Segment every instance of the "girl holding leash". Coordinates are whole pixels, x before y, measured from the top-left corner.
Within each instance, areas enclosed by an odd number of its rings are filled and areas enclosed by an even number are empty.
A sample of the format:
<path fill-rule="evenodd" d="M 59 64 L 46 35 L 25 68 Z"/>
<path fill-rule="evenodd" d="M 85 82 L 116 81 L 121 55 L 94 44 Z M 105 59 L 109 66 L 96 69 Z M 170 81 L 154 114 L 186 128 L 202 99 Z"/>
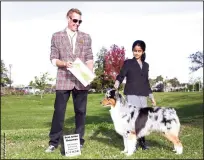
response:
<path fill-rule="evenodd" d="M 145 62 L 145 56 L 146 58 L 145 52 L 146 46 L 145 42 L 141 40 L 138 40 L 133 43 L 132 47 L 133 55 L 134 57 L 125 61 L 124 62 L 123 66 L 119 74 L 116 79 L 114 86 L 117 89 L 124 79 L 126 76 L 126 82 L 124 90 L 124 95 L 125 93 L 128 103 L 129 103 L 137 107 L 147 107 L 147 99 L 148 95 L 151 100 L 153 106 L 157 105 L 156 104 L 149 82 L 148 75 L 149 68 L 149 64 Z M 138 139 L 138 140 L 140 147 L 144 150 L 148 149 L 150 147 L 147 147 L 145 141 L 145 137 L 142 137 Z"/>

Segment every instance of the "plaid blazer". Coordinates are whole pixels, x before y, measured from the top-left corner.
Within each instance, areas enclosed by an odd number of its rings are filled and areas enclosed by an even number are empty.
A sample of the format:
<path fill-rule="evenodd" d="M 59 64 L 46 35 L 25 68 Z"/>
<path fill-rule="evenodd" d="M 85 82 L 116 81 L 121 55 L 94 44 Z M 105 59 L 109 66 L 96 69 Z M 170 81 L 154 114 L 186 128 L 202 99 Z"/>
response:
<path fill-rule="evenodd" d="M 85 63 L 85 62 L 89 60 L 93 60 L 93 55 L 91 45 L 92 41 L 90 36 L 88 34 L 78 31 L 77 34 L 75 46 L 75 53 L 73 54 L 71 45 L 69 39 L 67 35 L 66 29 L 62 31 L 57 32 L 52 35 L 51 43 L 51 47 L 50 60 L 54 59 L 58 59 L 64 61 L 74 61 L 77 57 L 81 59 L 81 61 Z M 79 90 L 87 90 L 91 87 L 90 86 L 84 87 L 82 83 L 77 80 L 73 74 L 65 68 L 58 67 L 56 82 L 56 90 L 72 90 L 74 87 Z"/>

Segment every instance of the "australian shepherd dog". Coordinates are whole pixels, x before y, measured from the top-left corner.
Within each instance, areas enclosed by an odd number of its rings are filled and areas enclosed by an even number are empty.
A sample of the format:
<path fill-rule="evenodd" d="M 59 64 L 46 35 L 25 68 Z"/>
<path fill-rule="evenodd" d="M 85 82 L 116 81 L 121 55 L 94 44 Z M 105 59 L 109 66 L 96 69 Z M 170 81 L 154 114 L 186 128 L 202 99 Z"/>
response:
<path fill-rule="evenodd" d="M 101 104 L 106 107 L 110 107 L 110 114 L 114 125 L 115 131 L 123 137 L 124 145 L 124 151 L 120 151 L 128 156 L 132 155 L 136 150 L 137 139 L 141 137 L 149 135 L 152 131 L 156 131 L 162 133 L 167 139 L 173 143 L 176 154 L 182 154 L 183 148 L 181 141 L 179 140 L 180 122 L 176 112 L 173 108 L 161 107 L 152 107 L 140 108 L 127 103 L 126 99 L 117 91 L 115 89 L 111 89 L 106 92 L 105 97 L 102 101 Z"/>

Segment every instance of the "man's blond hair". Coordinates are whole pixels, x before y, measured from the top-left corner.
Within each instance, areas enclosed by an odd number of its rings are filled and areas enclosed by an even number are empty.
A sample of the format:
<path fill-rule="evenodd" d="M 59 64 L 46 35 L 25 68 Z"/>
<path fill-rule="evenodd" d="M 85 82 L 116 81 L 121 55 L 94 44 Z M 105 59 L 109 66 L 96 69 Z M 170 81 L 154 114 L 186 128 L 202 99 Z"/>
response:
<path fill-rule="evenodd" d="M 69 17 L 73 14 L 71 13 L 76 13 L 80 15 L 82 15 L 81 11 L 79 9 L 73 8 L 71 9 L 67 12 L 67 17 Z"/>

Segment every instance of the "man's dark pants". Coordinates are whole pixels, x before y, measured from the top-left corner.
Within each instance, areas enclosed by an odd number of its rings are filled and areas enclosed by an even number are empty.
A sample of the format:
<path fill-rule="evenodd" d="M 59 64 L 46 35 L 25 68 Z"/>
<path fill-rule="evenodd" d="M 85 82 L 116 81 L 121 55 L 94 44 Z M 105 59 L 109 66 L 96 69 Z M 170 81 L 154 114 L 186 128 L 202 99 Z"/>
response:
<path fill-rule="evenodd" d="M 66 110 L 67 102 L 69 99 L 71 92 L 72 94 L 74 106 L 75 116 L 75 127 L 76 125 L 75 132 L 77 134 L 79 134 L 80 138 L 80 144 L 82 145 L 84 144 L 84 140 L 83 138 L 85 130 L 86 107 L 87 103 L 87 99 L 88 91 L 86 90 L 76 90 L 75 88 L 72 90 L 66 90 L 68 91 L 62 90 L 56 90 L 56 95 L 54 107 L 54 112 L 52 120 L 52 124 L 49 136 L 50 138 L 49 145 L 54 145 L 52 146 L 58 147 L 60 139 L 61 138 L 62 138 L 63 129 L 65 114 Z"/>

